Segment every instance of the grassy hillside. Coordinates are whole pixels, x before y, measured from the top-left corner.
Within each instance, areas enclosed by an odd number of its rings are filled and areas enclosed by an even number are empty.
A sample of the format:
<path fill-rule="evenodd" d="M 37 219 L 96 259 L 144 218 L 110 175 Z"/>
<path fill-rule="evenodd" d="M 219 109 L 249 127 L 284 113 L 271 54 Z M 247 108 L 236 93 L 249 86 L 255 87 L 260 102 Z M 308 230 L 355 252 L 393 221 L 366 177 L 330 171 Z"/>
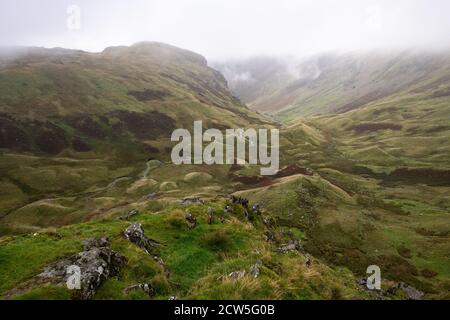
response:
<path fill-rule="evenodd" d="M 143 210 L 132 219 L 142 221 L 147 235 L 163 244 L 160 254 L 170 272 L 170 276 L 146 253 L 125 239 L 121 232 L 131 223 L 112 219 L 76 225 L 41 234 L 3 238 L 0 247 L 0 255 L 2 266 L 2 285 L 0 289 L 3 298 L 14 299 L 69 299 L 72 293 L 63 286 L 39 282 L 34 276 L 40 272 L 45 265 L 57 258 L 76 253 L 81 249 L 81 240 L 92 236 L 105 235 L 110 237 L 113 249 L 128 257 L 128 263 L 118 276 L 108 280 L 96 294 L 95 299 L 150 299 L 144 293 L 138 291 L 128 295 L 124 293 L 124 288 L 137 283 L 150 283 L 156 290 L 155 299 L 166 299 L 170 296 L 175 296 L 180 299 L 305 299 L 309 298 L 318 299 L 367 297 L 366 293 L 357 287 L 350 272 L 342 268 L 334 270 L 328 267 L 319 260 L 314 260 L 311 267 L 304 266 L 304 256 L 298 253 L 278 254 L 272 246 L 264 240 L 262 221 L 245 222 L 242 212 L 237 206 L 222 225 L 218 220 L 210 226 L 206 222 L 206 209 L 208 205 L 220 211 L 225 203 L 221 200 L 216 200 L 204 205 L 193 205 L 186 207 L 169 206 L 162 210 L 157 208 Z M 249 273 L 240 279 L 234 279 L 228 275 L 234 271 L 247 270 L 259 260 L 261 264 L 261 276 L 255 278 Z M 199 226 L 193 230 L 189 230 L 184 222 L 184 210 L 188 210 L 197 216 Z M 27 266 L 22 264 L 26 256 Z"/>
<path fill-rule="evenodd" d="M 309 239 L 307 246 L 309 251 L 331 263 L 346 266 L 358 275 L 370 262 L 381 266 L 387 278 L 399 280 L 413 284 L 433 297 L 449 298 L 444 292 L 448 290 L 450 263 L 446 253 L 450 250 L 450 178 L 449 147 L 450 129 L 447 124 L 450 116 L 450 105 L 448 95 L 437 96 L 434 92 L 448 90 L 445 85 L 438 88 L 430 86 L 435 80 L 410 87 L 406 92 L 371 103 L 364 107 L 347 113 L 310 118 L 299 121 L 286 129 L 284 145 L 285 163 L 297 163 L 314 168 L 320 180 L 308 179 L 281 185 L 277 188 L 271 187 L 244 193 L 254 201 L 264 201 L 285 225 L 299 224 L 305 229 Z M 315 138 L 305 139 L 305 134 Z"/>
<path fill-rule="evenodd" d="M 21 48 L 6 50 L 0 56 L 0 166 L 2 191 L 0 207 L 0 235 L 10 230 L 23 231 L 48 226 L 56 226 L 87 220 L 108 208 L 130 202 L 130 199 L 113 199 L 106 197 L 116 187 L 129 180 L 140 178 L 149 159 L 169 161 L 172 144 L 169 137 L 175 128 L 192 128 L 194 120 L 204 120 L 204 127 L 224 128 L 245 127 L 251 124 L 266 125 L 266 121 L 248 109 L 229 93 L 226 82 L 221 74 L 207 66 L 206 60 L 198 54 L 163 44 L 150 42 L 124 47 L 109 48 L 98 54 L 59 49 Z M 35 212 L 45 212 L 42 216 Z"/>

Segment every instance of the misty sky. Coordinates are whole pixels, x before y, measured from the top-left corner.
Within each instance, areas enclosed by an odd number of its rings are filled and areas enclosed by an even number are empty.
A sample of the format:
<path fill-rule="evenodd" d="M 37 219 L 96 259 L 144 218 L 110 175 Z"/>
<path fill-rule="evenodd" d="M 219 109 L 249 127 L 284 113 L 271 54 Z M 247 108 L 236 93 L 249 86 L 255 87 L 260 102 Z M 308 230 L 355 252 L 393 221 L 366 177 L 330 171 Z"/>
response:
<path fill-rule="evenodd" d="M 0 46 L 16 45 L 75 48 L 90 51 L 100 51 L 110 45 L 127 45 L 144 40 L 161 41 L 198 52 L 210 59 L 236 58 L 264 54 L 295 54 L 300 55 L 332 50 L 353 50 L 357 49 L 421 47 L 432 48 L 450 47 L 450 1 L 446 0 L 146 0 L 0 0 Z M 80 25 L 76 24 L 77 11 L 67 11 L 71 4 L 80 7 Z"/>

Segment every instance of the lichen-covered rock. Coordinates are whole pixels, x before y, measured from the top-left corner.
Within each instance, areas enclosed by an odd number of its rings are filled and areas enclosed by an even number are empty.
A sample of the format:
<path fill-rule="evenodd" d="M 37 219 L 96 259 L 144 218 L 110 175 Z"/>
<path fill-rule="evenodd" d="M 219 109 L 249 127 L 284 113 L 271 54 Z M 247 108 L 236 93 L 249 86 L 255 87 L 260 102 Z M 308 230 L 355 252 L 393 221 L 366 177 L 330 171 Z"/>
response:
<path fill-rule="evenodd" d="M 112 276 L 116 275 L 127 262 L 126 258 L 110 248 L 110 244 L 107 238 L 102 238 L 95 238 L 89 239 L 84 242 L 84 251 L 70 257 L 58 261 L 46 267 L 44 271 L 37 276 L 43 280 L 49 280 L 56 283 L 65 284 L 73 274 L 71 274 L 71 270 L 76 267 L 80 271 L 79 275 L 79 288 L 74 288 L 73 298 L 87 300 L 93 298 L 97 290 L 104 281 Z"/>
<path fill-rule="evenodd" d="M 260 274 L 260 269 L 262 265 L 262 263 L 261 261 L 257 261 L 255 264 L 250 267 L 250 273 L 253 278 L 258 278 Z"/>
<path fill-rule="evenodd" d="M 296 251 L 301 251 L 302 248 L 299 240 L 290 240 L 288 244 L 283 245 L 278 248 L 277 252 L 283 254 Z"/>
<path fill-rule="evenodd" d="M 188 224 L 188 228 L 190 229 L 194 229 L 197 225 L 197 219 L 190 213 L 186 213 L 185 218 Z"/>
<path fill-rule="evenodd" d="M 109 239 L 106 237 L 95 237 L 93 238 L 88 239 L 84 241 L 83 242 L 83 247 L 84 251 L 87 251 L 93 248 L 97 248 L 108 247 L 110 246 Z"/>
<path fill-rule="evenodd" d="M 234 280 L 237 280 L 242 278 L 245 277 L 246 273 L 246 271 L 244 268 L 243 270 L 231 272 L 228 276 L 230 278 Z"/>
<path fill-rule="evenodd" d="M 194 204 L 204 204 L 204 201 L 199 197 L 185 197 L 181 202 L 182 205 L 186 206 Z"/>
<path fill-rule="evenodd" d="M 142 227 L 142 225 L 140 222 L 136 222 L 126 229 L 124 232 L 125 237 L 130 241 L 145 251 L 149 254 L 153 253 L 159 245 L 159 243 L 147 237 L 146 236 Z"/>
<path fill-rule="evenodd" d="M 406 299 L 411 300 L 422 300 L 424 293 L 409 285 L 402 283 L 398 286 L 403 290 L 404 296 L 405 294 Z"/>

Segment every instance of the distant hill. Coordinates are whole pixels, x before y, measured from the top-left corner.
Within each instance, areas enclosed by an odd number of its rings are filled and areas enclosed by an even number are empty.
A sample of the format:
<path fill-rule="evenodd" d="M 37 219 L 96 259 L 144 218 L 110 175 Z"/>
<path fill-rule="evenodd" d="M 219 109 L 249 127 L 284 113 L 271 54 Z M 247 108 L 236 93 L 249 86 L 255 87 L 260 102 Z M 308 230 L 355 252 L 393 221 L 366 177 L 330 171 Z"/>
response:
<path fill-rule="evenodd" d="M 287 120 L 302 116 L 336 113 L 340 113 L 359 108 L 377 100 L 401 93 L 425 91 L 430 95 L 448 95 L 450 91 L 450 52 L 434 52 L 402 51 L 393 53 L 377 52 L 339 54 L 335 53 L 323 54 L 300 60 L 293 58 L 265 58 L 261 57 L 239 61 L 217 63 L 213 65 L 223 72 L 228 81 L 233 92 L 253 109 L 276 114 L 283 120 Z"/>
<path fill-rule="evenodd" d="M 109 142 L 113 144 L 118 141 L 137 141 L 142 142 L 163 136 L 168 137 L 174 128 L 192 126 L 193 121 L 203 119 L 206 125 L 219 128 L 260 123 L 260 119 L 229 92 L 226 81 L 220 73 L 208 67 L 206 59 L 198 54 L 161 43 L 147 42 L 127 47 L 109 47 L 101 53 L 91 53 L 63 49 L 25 48 L 6 48 L 0 51 L 0 123 L 2 127 L 0 134 L 0 148 L 37 152 L 56 155 L 68 149 L 78 152 L 84 152 Z"/>

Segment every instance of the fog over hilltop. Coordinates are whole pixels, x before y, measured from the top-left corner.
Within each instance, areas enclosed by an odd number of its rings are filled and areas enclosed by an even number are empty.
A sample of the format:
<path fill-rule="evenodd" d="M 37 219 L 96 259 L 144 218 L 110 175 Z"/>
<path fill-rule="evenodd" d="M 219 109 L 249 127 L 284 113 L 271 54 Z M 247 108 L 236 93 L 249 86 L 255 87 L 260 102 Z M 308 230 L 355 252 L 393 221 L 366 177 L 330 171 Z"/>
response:
<path fill-rule="evenodd" d="M 76 0 L 50 1 L 7 0 L 0 3 L 0 46 L 37 46 L 70 48 L 91 51 L 101 51 L 106 47 L 114 45 L 129 45 L 136 42 L 147 40 L 164 42 L 200 53 L 210 60 L 218 60 L 249 57 L 256 55 L 305 55 L 334 50 L 384 49 L 417 47 L 424 48 L 444 48 L 449 46 L 450 32 L 450 3 L 445 0 L 399 0 L 395 1 L 379 0 L 344 0 L 340 1 L 324 0 L 317 1 L 307 0 L 250 0 L 246 1 L 226 0 L 183 0 L 136 0 L 131 3 L 118 0 Z"/>

